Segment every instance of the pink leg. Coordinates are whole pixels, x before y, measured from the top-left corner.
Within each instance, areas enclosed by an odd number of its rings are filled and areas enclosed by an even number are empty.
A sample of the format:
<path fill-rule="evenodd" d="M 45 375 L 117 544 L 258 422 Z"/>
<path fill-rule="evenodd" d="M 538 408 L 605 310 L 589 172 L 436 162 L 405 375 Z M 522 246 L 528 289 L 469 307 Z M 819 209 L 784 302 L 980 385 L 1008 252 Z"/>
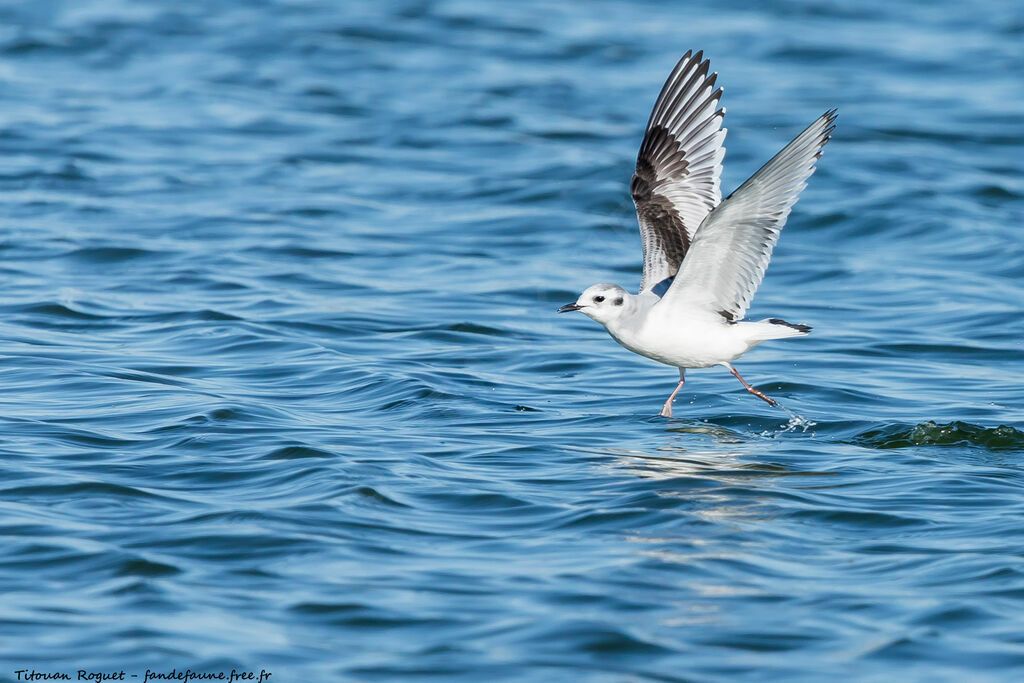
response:
<path fill-rule="evenodd" d="M 773 406 L 778 406 L 777 402 L 760 391 L 754 388 L 744 380 L 742 376 L 728 363 L 721 363 L 725 367 L 743 384 L 747 391 L 763 400 Z"/>
<path fill-rule="evenodd" d="M 667 399 L 660 414 L 663 417 L 670 418 L 673 416 L 672 407 L 674 399 L 679 391 L 684 385 L 684 369 L 680 368 L 680 379 L 675 389 Z"/>

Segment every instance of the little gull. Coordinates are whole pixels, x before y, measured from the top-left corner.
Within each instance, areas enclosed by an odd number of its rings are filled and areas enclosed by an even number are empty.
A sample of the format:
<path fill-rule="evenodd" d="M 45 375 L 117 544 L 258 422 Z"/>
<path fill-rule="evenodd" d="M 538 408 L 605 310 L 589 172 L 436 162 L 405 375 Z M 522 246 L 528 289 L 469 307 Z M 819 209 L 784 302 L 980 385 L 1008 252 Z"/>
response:
<path fill-rule="evenodd" d="M 615 284 L 596 284 L 585 290 L 575 302 L 558 308 L 558 312 L 579 311 L 603 325 L 616 342 L 633 352 L 679 369 L 679 382 L 663 406 L 661 416 L 672 417 L 673 400 L 683 386 L 685 368 L 726 367 L 754 395 L 774 406 L 777 402 L 749 384 L 730 363 L 763 341 L 807 335 L 811 327 L 774 318 L 747 322 L 742 319 L 762 279 L 778 236 L 834 129 L 836 109 L 824 113 L 729 196 L 721 200 L 720 180 L 726 131 L 721 125 L 726 109 L 717 107 L 723 90 L 715 87 L 717 73 L 711 73 L 702 52 L 684 54 L 670 75 L 656 101 L 641 144 L 631 188 L 641 234 L 644 264 L 639 293 L 634 295 Z"/>

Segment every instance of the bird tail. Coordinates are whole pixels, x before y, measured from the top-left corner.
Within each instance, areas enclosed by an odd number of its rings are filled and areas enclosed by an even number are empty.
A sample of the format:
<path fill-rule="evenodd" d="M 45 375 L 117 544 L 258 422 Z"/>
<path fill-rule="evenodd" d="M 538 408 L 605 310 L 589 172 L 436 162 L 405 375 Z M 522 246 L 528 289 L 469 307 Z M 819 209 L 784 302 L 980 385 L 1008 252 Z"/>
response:
<path fill-rule="evenodd" d="M 738 323 L 745 327 L 749 341 L 754 344 L 764 341 L 808 335 L 812 328 L 807 325 L 790 323 L 778 318 L 767 318 L 756 322 Z"/>

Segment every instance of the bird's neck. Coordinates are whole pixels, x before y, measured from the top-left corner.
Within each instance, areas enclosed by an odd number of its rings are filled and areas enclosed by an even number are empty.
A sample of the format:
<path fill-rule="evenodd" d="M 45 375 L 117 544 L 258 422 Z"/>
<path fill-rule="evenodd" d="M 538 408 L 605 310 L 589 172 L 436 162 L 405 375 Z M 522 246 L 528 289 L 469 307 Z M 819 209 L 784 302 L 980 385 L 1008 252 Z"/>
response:
<path fill-rule="evenodd" d="M 621 314 L 604 325 L 609 334 L 618 342 L 628 346 L 629 342 L 639 329 L 641 325 L 645 310 L 643 303 L 639 297 L 629 295 L 624 304 L 624 309 Z"/>

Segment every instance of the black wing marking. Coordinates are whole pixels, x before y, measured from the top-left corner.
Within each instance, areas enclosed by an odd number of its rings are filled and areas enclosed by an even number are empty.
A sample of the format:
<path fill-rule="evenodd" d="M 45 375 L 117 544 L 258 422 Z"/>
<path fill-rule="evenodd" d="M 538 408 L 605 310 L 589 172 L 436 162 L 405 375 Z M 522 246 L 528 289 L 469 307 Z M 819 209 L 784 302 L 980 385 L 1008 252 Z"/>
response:
<path fill-rule="evenodd" d="M 721 201 L 720 176 L 726 130 L 720 127 L 725 110 L 717 108 L 723 89 L 714 90 L 717 74 L 708 74 L 709 64 L 701 52 L 687 52 L 672 71 L 653 108 L 639 153 L 631 188 L 640 227 L 644 259 L 644 268 L 640 291 L 644 291 L 677 272 L 688 250 L 695 231 L 708 213 Z"/>

